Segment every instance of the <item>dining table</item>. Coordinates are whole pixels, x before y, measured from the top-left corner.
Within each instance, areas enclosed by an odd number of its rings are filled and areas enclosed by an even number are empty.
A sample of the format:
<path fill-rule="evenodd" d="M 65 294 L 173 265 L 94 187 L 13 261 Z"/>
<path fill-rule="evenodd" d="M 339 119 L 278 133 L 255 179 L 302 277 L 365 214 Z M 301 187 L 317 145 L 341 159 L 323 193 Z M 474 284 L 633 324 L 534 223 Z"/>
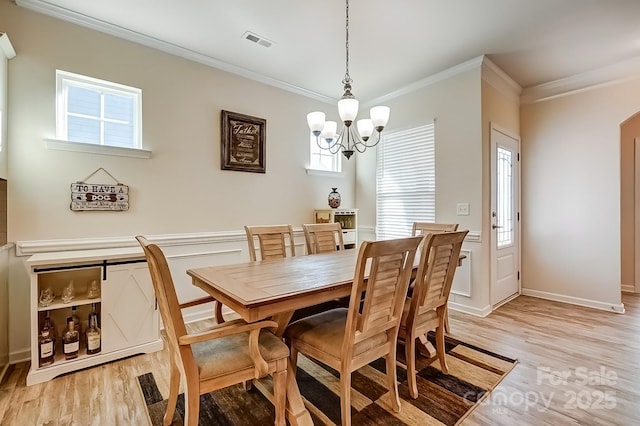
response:
<path fill-rule="evenodd" d="M 275 335 L 282 336 L 295 310 L 308 307 L 350 295 L 358 253 L 357 249 L 351 249 L 319 254 L 298 256 L 225 265 L 189 269 L 185 272 L 192 278 L 192 283 L 236 313 L 247 322 L 254 322 L 269 318 L 275 320 L 278 325 Z M 313 425 L 310 415 L 304 404 L 291 365 L 287 379 L 287 417 L 291 425 Z M 262 381 L 256 381 L 256 387 L 267 394 L 271 391 Z M 415 257 L 414 272 L 416 271 L 419 256 Z"/>

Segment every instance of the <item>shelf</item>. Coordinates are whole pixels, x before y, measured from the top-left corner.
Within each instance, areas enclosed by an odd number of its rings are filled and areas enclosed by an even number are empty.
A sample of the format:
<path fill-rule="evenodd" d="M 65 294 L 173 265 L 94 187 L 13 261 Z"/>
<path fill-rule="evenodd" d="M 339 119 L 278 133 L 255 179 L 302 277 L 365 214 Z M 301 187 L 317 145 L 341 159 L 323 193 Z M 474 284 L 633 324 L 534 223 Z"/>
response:
<path fill-rule="evenodd" d="M 55 298 L 53 303 L 47 306 L 41 306 L 38 302 L 38 311 L 40 312 L 66 308 L 70 308 L 74 306 L 78 306 L 87 305 L 95 303 L 101 303 L 101 297 L 95 298 L 89 298 L 84 296 L 82 297 L 77 297 L 73 299 L 69 303 L 65 303 L 58 297 Z"/>

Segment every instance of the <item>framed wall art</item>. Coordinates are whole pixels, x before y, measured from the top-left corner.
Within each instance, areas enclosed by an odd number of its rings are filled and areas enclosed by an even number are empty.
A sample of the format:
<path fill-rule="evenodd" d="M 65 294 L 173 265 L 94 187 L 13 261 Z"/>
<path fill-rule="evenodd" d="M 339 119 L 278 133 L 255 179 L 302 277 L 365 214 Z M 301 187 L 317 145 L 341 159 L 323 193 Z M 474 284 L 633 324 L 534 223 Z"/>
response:
<path fill-rule="evenodd" d="M 265 157 L 266 121 L 265 119 L 250 116 L 238 113 L 222 110 L 221 161 L 221 170 L 229 170 L 261 173 L 265 173 Z"/>

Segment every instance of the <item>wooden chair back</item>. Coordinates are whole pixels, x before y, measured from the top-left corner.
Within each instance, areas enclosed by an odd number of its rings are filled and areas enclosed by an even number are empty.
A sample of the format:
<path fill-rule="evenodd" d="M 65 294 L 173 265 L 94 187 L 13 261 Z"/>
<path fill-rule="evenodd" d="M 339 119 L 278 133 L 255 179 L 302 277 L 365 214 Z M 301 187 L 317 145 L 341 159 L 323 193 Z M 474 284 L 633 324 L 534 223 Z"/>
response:
<path fill-rule="evenodd" d="M 423 237 L 411 237 L 398 239 L 371 242 L 365 241 L 359 251 L 354 277 L 342 351 L 344 359 L 351 359 L 354 346 L 367 339 L 386 333 L 387 337 L 384 344 L 365 353 L 366 359 L 376 359 L 375 355 L 378 351 L 380 357 L 389 352 L 389 345 L 392 345 L 395 352 L 396 339 L 416 252 Z M 351 362 L 352 371 L 360 364 L 356 359 Z"/>
<path fill-rule="evenodd" d="M 448 300 L 462 244 L 468 231 L 461 231 L 430 234 L 426 235 L 411 301 L 407 323 L 407 329 L 420 325 L 420 321 L 423 316 L 428 317 L 430 312 L 440 307 L 446 307 Z"/>
<path fill-rule="evenodd" d="M 428 222 L 414 222 L 412 228 L 412 236 L 421 235 L 425 235 L 429 233 L 440 232 L 452 232 L 458 229 L 459 224 L 434 223 Z"/>
<path fill-rule="evenodd" d="M 163 322 L 170 350 L 177 360 L 182 360 L 182 362 L 193 362 L 193 355 L 189 347 L 181 348 L 178 342 L 179 337 L 187 334 L 187 332 L 171 273 L 165 257 L 161 250 L 155 244 L 151 244 L 145 237 L 137 236 L 136 238 L 142 247 L 145 254 L 160 312 Z"/>
<path fill-rule="evenodd" d="M 404 341 L 409 395 L 414 399 L 418 397 L 416 357 L 417 341 L 420 341 L 420 347 L 425 348 L 431 357 L 427 335 L 430 330 L 436 330 L 436 354 L 439 359 L 441 370 L 444 374 L 448 374 L 448 367 L 445 352 L 445 334 L 447 318 L 447 304 L 463 241 L 468 232 L 464 231 L 430 233 L 425 235 L 417 273 L 412 294 L 405 303 L 405 310 L 399 331 L 399 339 Z"/>
<path fill-rule="evenodd" d="M 340 223 L 337 222 L 333 223 L 302 224 L 302 227 L 304 232 L 307 251 L 308 254 L 316 254 L 328 252 L 332 252 L 338 250 L 345 250 L 344 246 L 342 230 Z"/>
<path fill-rule="evenodd" d="M 287 257 L 287 239 L 291 256 L 295 256 L 295 244 L 293 234 L 293 229 L 291 225 L 266 225 L 264 226 L 245 226 L 248 244 L 250 259 L 254 261 L 258 260 L 255 240 L 257 237 L 260 256 L 260 260 L 274 259 Z"/>

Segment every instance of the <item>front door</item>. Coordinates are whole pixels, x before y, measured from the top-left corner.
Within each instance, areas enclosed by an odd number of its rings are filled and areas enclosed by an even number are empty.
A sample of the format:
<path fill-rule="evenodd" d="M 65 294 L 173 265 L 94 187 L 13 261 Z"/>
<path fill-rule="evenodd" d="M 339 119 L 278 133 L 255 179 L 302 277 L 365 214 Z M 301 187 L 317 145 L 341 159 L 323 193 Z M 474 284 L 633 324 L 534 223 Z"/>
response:
<path fill-rule="evenodd" d="M 491 293 L 490 300 L 493 308 L 519 293 L 520 240 L 519 201 L 520 197 L 519 168 L 519 139 L 492 125 L 491 132 Z"/>

